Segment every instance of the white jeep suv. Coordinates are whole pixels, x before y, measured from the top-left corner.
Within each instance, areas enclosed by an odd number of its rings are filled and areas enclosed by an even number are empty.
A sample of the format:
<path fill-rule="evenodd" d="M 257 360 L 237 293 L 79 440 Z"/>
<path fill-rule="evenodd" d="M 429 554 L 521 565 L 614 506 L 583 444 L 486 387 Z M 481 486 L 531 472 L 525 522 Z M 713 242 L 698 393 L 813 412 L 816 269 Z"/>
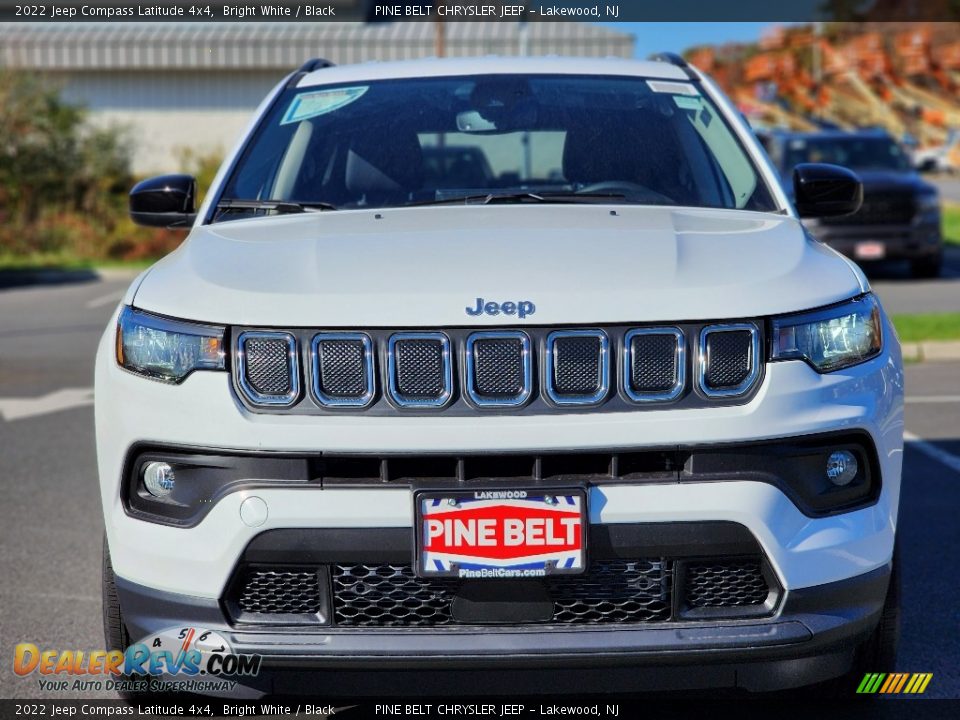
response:
<path fill-rule="evenodd" d="M 131 191 L 131 215 L 142 224 L 191 227 L 185 243 L 135 280 L 101 340 L 96 368 L 96 429 L 105 527 L 104 620 L 111 649 L 181 626 L 208 628 L 238 652 L 263 656 L 262 672 L 244 683 L 264 692 L 424 692 L 458 687 L 478 669 L 492 672 L 498 691 L 738 687 L 757 692 L 820 682 L 861 669 L 889 670 L 896 644 L 899 598 L 894 551 L 902 456 L 903 377 L 897 337 L 860 269 L 806 233 L 798 218 L 853 213 L 863 197 L 857 176 L 833 165 L 799 165 L 792 204 L 747 125 L 711 80 L 673 55 L 649 62 L 549 58 L 428 60 L 338 67 L 312 60 L 271 91 L 196 211 L 194 178 L 178 175 L 146 180 Z"/>

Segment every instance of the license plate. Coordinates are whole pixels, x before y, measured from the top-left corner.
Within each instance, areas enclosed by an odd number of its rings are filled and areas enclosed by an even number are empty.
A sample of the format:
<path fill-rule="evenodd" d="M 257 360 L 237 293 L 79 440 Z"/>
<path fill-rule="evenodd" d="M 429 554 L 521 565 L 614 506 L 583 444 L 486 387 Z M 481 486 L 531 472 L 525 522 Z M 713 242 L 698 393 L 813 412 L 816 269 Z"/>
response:
<path fill-rule="evenodd" d="M 865 242 L 858 242 L 855 246 L 855 258 L 865 260 L 876 260 L 883 259 L 886 253 L 884 244 L 879 242 L 869 241 Z"/>
<path fill-rule="evenodd" d="M 474 491 L 422 492 L 415 496 L 416 568 L 421 577 L 455 577 L 467 579 L 519 578 L 582 573 L 585 567 L 586 502 L 584 492 L 578 489 L 544 490 L 483 490 Z"/>

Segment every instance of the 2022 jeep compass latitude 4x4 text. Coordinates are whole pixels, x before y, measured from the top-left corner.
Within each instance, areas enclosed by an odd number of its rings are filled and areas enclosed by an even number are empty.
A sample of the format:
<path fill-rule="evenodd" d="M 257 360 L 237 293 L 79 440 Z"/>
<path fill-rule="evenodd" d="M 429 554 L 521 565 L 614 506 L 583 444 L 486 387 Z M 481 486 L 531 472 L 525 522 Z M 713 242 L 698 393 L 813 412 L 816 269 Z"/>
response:
<path fill-rule="evenodd" d="M 97 444 L 105 526 L 105 628 L 112 648 L 180 626 L 207 627 L 237 652 L 261 655 L 262 672 L 243 682 L 263 692 L 286 693 L 307 677 L 314 691 L 424 692 L 457 684 L 480 668 L 498 677 L 497 691 L 733 687 L 762 691 L 816 683 L 893 662 L 899 598 L 894 551 L 902 456 L 903 379 L 898 339 L 859 268 L 805 233 L 798 217 L 853 213 L 863 194 L 855 174 L 829 165 L 799 165 L 791 204 L 749 129 L 711 80 L 674 57 L 659 61 L 536 59 L 435 60 L 336 67 L 315 60 L 283 81 L 266 99 L 196 211 L 193 178 L 172 175 L 145 181 L 131 192 L 131 213 L 142 224 L 193 226 L 183 245 L 136 279 L 101 340 L 96 371 Z"/>

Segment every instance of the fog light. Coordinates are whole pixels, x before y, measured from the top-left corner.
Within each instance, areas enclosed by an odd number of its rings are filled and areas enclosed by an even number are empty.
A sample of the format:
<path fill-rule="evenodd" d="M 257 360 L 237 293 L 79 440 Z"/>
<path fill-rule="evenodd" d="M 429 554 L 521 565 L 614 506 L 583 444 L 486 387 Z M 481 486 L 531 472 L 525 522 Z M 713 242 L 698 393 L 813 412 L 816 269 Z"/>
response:
<path fill-rule="evenodd" d="M 175 482 L 175 475 L 172 467 L 168 464 L 164 462 L 150 462 L 145 467 L 143 471 L 143 478 L 144 484 L 149 493 L 157 497 L 165 497 L 169 495 L 174 488 Z"/>
<path fill-rule="evenodd" d="M 839 486 L 846 486 L 856 477 L 858 470 L 858 463 L 856 457 L 852 452 L 845 450 L 840 450 L 832 453 L 828 459 L 826 469 L 826 475 L 833 484 Z"/>

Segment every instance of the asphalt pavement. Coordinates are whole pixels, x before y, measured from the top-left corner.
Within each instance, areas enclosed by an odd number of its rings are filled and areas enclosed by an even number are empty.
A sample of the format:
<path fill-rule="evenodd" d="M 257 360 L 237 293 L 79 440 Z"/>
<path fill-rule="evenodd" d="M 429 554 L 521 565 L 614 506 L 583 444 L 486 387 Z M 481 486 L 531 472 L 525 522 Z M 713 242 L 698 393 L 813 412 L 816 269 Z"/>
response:
<path fill-rule="evenodd" d="M 36 676 L 25 679 L 13 675 L 12 664 L 14 644 L 30 641 L 43 648 L 92 650 L 103 646 L 100 609 L 100 560 L 102 529 L 93 438 L 92 383 L 93 357 L 99 336 L 130 277 L 0 289 L 0 488 L 4 497 L 0 509 L 0 698 L 64 697 L 38 688 Z M 906 426 L 908 433 L 899 531 L 904 575 L 903 639 L 897 671 L 934 673 L 925 697 L 960 698 L 960 610 L 955 593 L 960 584 L 960 526 L 955 519 L 960 502 L 960 363 L 908 365 Z M 911 297 L 922 298 L 931 285 L 890 277 L 877 285 L 891 311 Z M 945 279 L 947 290 L 960 296 L 960 279 Z"/>
<path fill-rule="evenodd" d="M 954 175 L 950 176 L 944 175 L 939 176 L 927 176 L 924 178 L 933 183 L 939 188 L 942 199 L 948 202 L 955 203 L 960 203 L 960 176 Z"/>

